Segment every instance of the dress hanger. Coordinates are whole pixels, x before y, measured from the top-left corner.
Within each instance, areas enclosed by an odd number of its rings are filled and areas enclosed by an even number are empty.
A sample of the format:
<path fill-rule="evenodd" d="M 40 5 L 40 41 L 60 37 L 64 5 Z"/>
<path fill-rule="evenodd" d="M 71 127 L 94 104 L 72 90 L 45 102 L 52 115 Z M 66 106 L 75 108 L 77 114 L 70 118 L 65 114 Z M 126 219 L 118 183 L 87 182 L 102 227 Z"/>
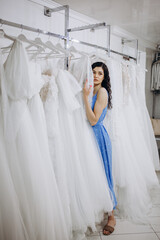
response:
<path fill-rule="evenodd" d="M 46 58 L 53 57 L 51 56 L 52 54 L 55 55 L 56 53 L 56 57 L 58 53 L 58 57 L 60 53 L 56 47 L 49 41 L 47 41 L 47 43 L 42 42 L 41 38 L 37 37 L 34 41 L 35 43 L 41 46 L 44 46 L 42 47 L 46 50 L 47 49 L 51 50 L 48 54 L 47 52 L 43 54 L 46 54 L 46 56 L 42 56 L 42 57 L 39 56 L 39 58 Z M 36 56 L 40 54 L 39 53 L 35 54 L 37 53 L 35 53 L 32 58 L 38 57 Z"/>
<path fill-rule="evenodd" d="M 32 53 L 34 52 L 32 51 L 37 51 L 35 52 L 34 53 L 30 58 L 30 60 L 34 59 L 37 55 L 45 51 L 45 49 L 43 47 L 31 40 L 27 39 L 25 35 L 24 34 L 20 34 L 18 37 L 18 39 L 22 41 L 23 42 L 29 43 L 29 46 L 26 47 L 26 49 L 29 53 L 29 49 L 32 47 L 36 47 L 36 50 L 32 50 L 31 54 Z"/>
<path fill-rule="evenodd" d="M 42 42 L 41 38 L 37 37 L 37 39 L 36 37 L 34 41 L 37 45 L 38 44 L 44 47 L 45 50 L 47 48 L 53 51 L 54 53 L 59 54 L 58 50 L 53 46 L 55 45 L 47 44 Z"/>
<path fill-rule="evenodd" d="M 65 54 L 69 54 L 69 53 L 68 49 L 64 49 L 64 47 L 59 43 L 56 44 L 57 49 L 59 49 L 61 51 Z"/>
<path fill-rule="evenodd" d="M 27 39 L 25 35 L 24 34 L 20 34 L 17 38 L 17 39 L 21 40 L 21 41 L 29 44 L 29 46 L 25 48 L 28 49 L 33 46 L 36 47 L 38 48 L 36 49 L 42 49 L 40 50 L 44 49 L 43 50 L 45 49 L 40 46 L 38 46 L 40 45 L 31 40 Z"/>
<path fill-rule="evenodd" d="M 56 46 L 50 41 L 48 40 L 45 44 L 52 49 L 58 51 L 58 53 L 62 52 L 60 53 L 65 53 L 65 50 L 63 49 L 61 49 Z"/>
<path fill-rule="evenodd" d="M 97 58 L 102 61 L 106 61 L 107 59 L 111 59 L 106 55 L 98 53 L 96 51 L 91 53 L 90 52 L 89 56 L 92 60 L 97 59 Z"/>
<path fill-rule="evenodd" d="M 15 37 L 7 35 L 2 28 L 1 30 L 0 28 L 0 38 L 5 38 L 11 40 L 12 42 L 9 46 L 3 47 L 1 47 L 2 52 L 3 54 L 8 53 L 8 50 L 12 47 L 13 43 L 16 39 Z"/>
<path fill-rule="evenodd" d="M 57 45 L 52 45 L 54 44 L 50 41 L 48 41 L 45 43 L 49 46 L 53 47 L 61 53 L 63 55 L 58 55 L 62 57 L 67 57 L 65 56 L 69 57 L 69 55 L 72 56 L 74 55 L 67 50 L 69 49 L 64 49 L 64 47 L 61 47 L 63 46 L 59 43 L 55 44 Z M 49 56 L 54 52 L 50 52 L 47 56 L 47 57 L 51 57 Z M 53 56 L 54 58 L 54 55 Z"/>
<path fill-rule="evenodd" d="M 0 28 L 0 37 L 2 38 L 6 38 L 12 41 L 12 42 L 16 40 L 16 38 L 12 36 L 7 35 L 2 28 L 1 30 Z"/>
<path fill-rule="evenodd" d="M 86 56 L 88 54 L 84 52 L 77 50 L 73 45 L 67 50 L 72 53 L 76 53 L 82 56 Z"/>
<path fill-rule="evenodd" d="M 45 49 L 34 41 L 27 39 L 25 35 L 24 34 L 20 34 L 17 39 L 21 40 L 21 41 L 29 44 L 30 45 L 26 47 L 26 49 L 29 53 L 30 54 L 33 53 L 33 51 L 35 52 L 34 53 L 30 58 L 30 60 L 34 59 L 37 55 L 45 51 Z M 29 49 L 32 47 L 36 47 L 36 50 L 34 50 L 30 51 L 32 52 L 29 52 Z"/>
<path fill-rule="evenodd" d="M 5 33 L 2 29 L 0 29 L 0 33 L 2 36 L 2 33 L 4 37 L 12 41 L 15 41 L 17 39 L 23 42 L 29 43 L 31 45 L 29 46 L 34 46 L 38 48 L 39 50 L 43 50 L 43 48 L 36 44 L 32 41 L 27 39 L 25 36 L 26 35 L 21 34 L 17 37 L 10 36 L 6 34 Z M 12 47 L 12 44 L 7 47 L 1 48 L 4 49 L 4 52 Z"/>

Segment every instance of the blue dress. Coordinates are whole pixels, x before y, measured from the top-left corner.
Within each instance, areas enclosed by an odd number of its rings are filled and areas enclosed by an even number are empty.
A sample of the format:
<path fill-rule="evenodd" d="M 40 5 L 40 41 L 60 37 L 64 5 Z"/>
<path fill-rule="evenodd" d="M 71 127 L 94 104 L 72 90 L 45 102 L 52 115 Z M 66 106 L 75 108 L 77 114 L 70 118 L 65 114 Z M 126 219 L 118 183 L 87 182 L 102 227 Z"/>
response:
<path fill-rule="evenodd" d="M 110 191 L 111 197 L 113 204 L 114 208 L 116 207 L 117 203 L 116 197 L 115 197 L 113 181 L 112 172 L 112 147 L 110 139 L 108 134 L 103 124 L 103 121 L 106 115 L 107 111 L 107 106 L 106 106 L 103 111 L 96 125 L 92 126 L 95 136 L 99 146 L 103 161 L 105 170 L 105 173 L 107 178 L 108 184 Z M 93 96 L 92 101 L 92 110 L 94 110 L 94 106 L 97 98 L 97 93 Z"/>

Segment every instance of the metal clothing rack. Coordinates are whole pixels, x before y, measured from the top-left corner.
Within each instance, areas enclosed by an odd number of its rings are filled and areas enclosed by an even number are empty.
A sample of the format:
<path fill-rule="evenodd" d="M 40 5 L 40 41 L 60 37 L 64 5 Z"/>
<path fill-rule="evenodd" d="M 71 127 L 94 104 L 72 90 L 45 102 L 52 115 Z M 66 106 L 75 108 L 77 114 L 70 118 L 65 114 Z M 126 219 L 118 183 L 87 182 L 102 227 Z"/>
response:
<path fill-rule="evenodd" d="M 13 26 L 11 27 L 22 28 L 20 29 L 25 30 L 33 32 L 40 34 L 51 36 L 56 38 L 61 39 L 65 41 L 64 44 L 65 42 L 65 47 L 67 50 L 68 39 L 67 35 L 63 35 L 58 34 L 51 32 L 39 29 L 40 28 L 35 28 L 21 24 L 19 24 L 9 21 L 2 19 L 0 19 L 0 24 L 1 24 L 0 28 L 1 27 L 4 25 Z M 65 61 L 65 68 L 67 68 L 68 63 L 68 59 L 66 56 Z M 64 33 L 66 34 L 66 32 Z M 66 29 L 66 26 L 65 27 Z"/>
<path fill-rule="evenodd" d="M 67 49 L 69 45 L 69 41 L 75 42 L 78 43 L 91 47 L 103 50 L 107 52 L 109 57 L 110 55 L 110 53 L 114 53 L 120 55 L 124 57 L 127 57 L 136 61 L 137 63 L 138 55 L 138 40 L 128 40 L 131 41 L 137 41 L 137 47 L 136 52 L 137 50 L 137 54 L 136 58 L 119 52 L 114 50 L 110 49 L 110 42 L 111 30 L 111 26 L 106 24 L 105 22 L 96 24 L 90 24 L 90 25 L 73 28 L 69 28 L 69 7 L 68 5 L 64 5 L 53 9 L 46 7 L 44 7 L 44 14 L 49 17 L 51 17 L 51 14 L 55 12 L 64 10 L 65 12 L 65 35 L 58 34 L 51 32 L 39 29 L 24 25 L 12 22 L 2 19 L 0 19 L 0 23 L 2 27 L 2 25 L 6 25 L 10 26 L 27 30 L 33 32 L 37 32 L 37 33 L 46 35 L 50 36 L 64 40 L 64 45 L 65 49 Z M 92 29 L 97 29 L 100 28 L 105 28 L 108 30 L 107 45 L 106 43 L 107 47 L 106 48 L 98 45 L 82 41 L 69 37 L 69 33 L 75 31 L 79 31 L 89 29 L 94 30 Z M 66 57 L 66 66 L 68 65 L 68 61 Z M 124 40 L 123 43 L 124 44 L 128 41 Z"/>
<path fill-rule="evenodd" d="M 21 28 L 22 30 L 24 29 L 29 31 L 39 33 L 37 34 L 42 34 L 55 37 L 61 39 L 65 40 L 67 38 L 64 35 L 56 34 L 52 32 L 50 32 L 36 28 L 30 27 L 25 25 L 19 24 L 12 22 L 1 19 L 0 20 L 1 27 L 0 25 L 1 28 L 4 25 L 13 26 L 11 27 Z"/>
<path fill-rule="evenodd" d="M 110 49 L 110 42 L 111 30 L 111 26 L 106 24 L 105 22 L 96 24 L 90 24 L 90 25 L 73 28 L 69 28 L 69 7 L 68 5 L 64 5 L 56 8 L 51 9 L 53 8 L 44 7 L 44 15 L 50 17 L 53 12 L 55 12 L 63 10 L 65 11 L 65 34 L 67 43 L 69 42 L 70 41 L 75 42 L 88 46 L 104 50 L 108 53 L 108 56 L 110 56 L 110 53 L 114 53 L 130 59 L 132 59 L 136 61 L 136 64 L 138 61 L 138 40 L 136 39 L 130 40 L 122 39 L 122 44 L 126 44 L 124 43 L 135 41 L 136 43 L 136 57 L 134 57 L 124 54 L 120 52 L 116 51 Z M 99 28 L 107 28 L 108 32 L 107 43 L 107 48 L 93 44 L 75 39 L 69 37 L 69 32 L 78 31 L 79 31 L 88 29 L 93 30 Z"/>

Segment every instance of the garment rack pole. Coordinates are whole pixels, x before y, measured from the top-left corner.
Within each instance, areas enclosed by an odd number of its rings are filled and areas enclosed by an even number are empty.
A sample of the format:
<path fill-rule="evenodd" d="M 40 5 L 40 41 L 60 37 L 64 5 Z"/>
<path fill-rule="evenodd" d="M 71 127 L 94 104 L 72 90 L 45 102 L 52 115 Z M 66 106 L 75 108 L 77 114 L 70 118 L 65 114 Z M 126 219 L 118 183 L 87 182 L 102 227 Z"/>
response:
<path fill-rule="evenodd" d="M 69 6 L 67 5 L 65 5 L 65 35 L 66 39 L 64 40 L 65 42 L 64 46 L 66 50 L 67 48 L 68 50 L 69 44 L 69 34 L 67 30 L 69 27 Z M 64 65 L 65 69 L 68 69 L 68 57 L 66 53 Z"/>
<path fill-rule="evenodd" d="M 60 6 L 52 9 L 45 6 L 44 9 L 44 15 L 48 17 L 51 17 L 51 14 L 57 12 L 64 10 L 65 11 L 65 15 L 63 16 L 65 16 L 64 21 L 65 19 L 64 27 L 65 25 L 64 33 L 65 31 L 64 46 L 64 47 L 67 51 L 69 44 L 69 32 L 67 31 L 69 27 L 69 5 L 62 5 L 64 6 Z M 68 69 L 68 57 L 66 53 L 65 57 L 64 64 L 65 69 Z"/>
<path fill-rule="evenodd" d="M 108 55 L 110 58 L 110 53 L 111 51 L 110 46 L 111 32 L 111 27 L 109 24 L 107 29 L 108 31 L 108 35 L 107 36 L 109 37 L 107 37 L 108 51 Z"/>
<path fill-rule="evenodd" d="M 59 7 L 51 9 L 51 8 L 44 7 L 44 15 L 51 17 L 51 14 L 58 11 L 65 10 L 65 38 L 66 36 L 65 44 L 65 48 L 68 49 L 68 42 L 71 41 L 75 41 L 75 42 L 87 45 L 83 41 L 79 41 L 71 38 L 69 38 L 69 32 L 79 31 L 88 29 L 93 30 L 101 28 L 107 28 L 108 30 L 108 36 L 107 41 L 108 39 L 108 49 L 104 49 L 108 52 L 108 56 L 110 56 L 110 26 L 105 24 L 105 22 L 94 24 L 87 25 L 73 28 L 69 28 L 69 5 L 64 5 Z M 66 55 L 65 62 L 65 68 L 68 68 L 68 58 Z M 89 45 L 88 43 L 88 46 L 92 46 L 94 47 L 97 45 Z"/>
<path fill-rule="evenodd" d="M 132 58 L 133 59 L 136 61 L 136 63 L 138 63 L 138 54 L 140 53 L 138 52 L 138 39 L 124 39 L 123 37 L 121 42 L 123 46 L 125 43 L 135 42 L 135 45 L 136 45 L 135 58 Z M 124 55 L 124 56 L 126 56 Z M 131 57 L 130 58 L 131 58 Z"/>
<path fill-rule="evenodd" d="M 37 33 L 51 36 L 61 39 L 65 40 L 66 38 L 65 36 L 58 34 L 54 34 L 56 33 L 46 31 L 36 28 L 30 27 L 25 25 L 19 24 L 12 22 L 1 19 L 0 20 L 1 27 L 0 25 L 1 28 L 4 25 L 13 26 L 11 27 L 21 28 L 23 30 L 27 30 L 32 32 L 36 32 Z"/>
<path fill-rule="evenodd" d="M 138 39 L 136 39 L 136 62 L 138 65 Z"/>
<path fill-rule="evenodd" d="M 96 28 L 97 29 L 98 28 L 102 28 L 107 27 L 106 23 L 104 21 L 103 23 L 93 24 L 83 26 L 79 27 L 78 27 L 67 29 L 68 32 L 81 31 L 81 30 L 92 29 L 94 30 Z"/>
<path fill-rule="evenodd" d="M 12 22 L 1 19 L 0 20 L 1 27 L 0 25 L 1 28 L 3 25 L 7 25 L 13 27 L 19 28 L 25 30 L 33 32 L 40 34 L 42 34 L 51 36 L 64 40 L 66 40 L 66 36 L 58 34 L 56 34 L 52 32 L 45 31 L 37 28 L 33 28 L 25 25 L 19 24 Z M 104 50 L 108 51 L 107 50 L 109 49 L 93 44 L 87 43 L 88 42 L 83 42 L 73 38 L 70 38 L 67 40 L 79 43 L 92 47 L 98 48 Z"/>
<path fill-rule="evenodd" d="M 90 25 L 92 24 L 88 25 L 79 27 L 66 30 L 69 32 L 78 31 L 79 31 L 88 29 L 93 30 L 101 28 L 106 28 L 108 30 L 107 41 L 107 48 L 104 48 L 93 44 L 89 44 L 88 42 L 88 44 L 82 41 L 73 40 L 71 37 L 71 41 L 74 41 L 78 43 L 84 44 L 89 46 L 94 47 L 105 50 L 107 53 L 108 51 L 108 56 L 110 56 L 110 25 L 106 25 L 106 23 L 104 22 L 102 23 L 94 24 Z"/>
<path fill-rule="evenodd" d="M 45 35 L 52 36 L 56 38 L 63 39 L 61 40 L 66 40 L 66 36 L 58 34 L 56 34 L 52 32 L 45 31 L 37 28 L 30 27 L 25 25 L 19 24 L 12 22 L 1 19 L 0 20 L 1 27 L 0 25 L 1 28 L 4 25 L 6 25 L 22 29 L 29 31 L 34 32 Z M 108 52 L 108 48 L 103 47 L 98 45 L 92 44 L 85 42 L 77 40 L 78 39 L 70 38 L 68 36 L 68 41 L 70 41 L 78 43 L 95 48 L 101 49 L 107 52 Z M 111 52 L 122 56 L 129 57 L 129 58 L 134 60 L 136 61 L 137 59 L 131 56 L 129 56 L 125 54 L 112 50 L 109 51 Z"/>
<path fill-rule="evenodd" d="M 70 41 L 82 44 L 88 46 L 96 48 L 103 50 L 104 50 L 108 53 L 109 53 L 108 55 L 110 56 L 110 52 L 111 53 L 117 54 L 122 56 L 127 57 L 136 61 L 137 63 L 137 58 L 135 57 L 133 57 L 129 55 L 115 51 L 111 49 L 110 48 L 110 34 L 108 34 L 108 39 L 109 37 L 108 44 L 108 48 L 107 48 L 97 45 L 82 41 L 72 38 L 69 38 L 69 42 Z M 109 25 L 108 25 L 109 27 L 111 26 Z M 110 32 L 110 27 L 109 30 Z"/>
<path fill-rule="evenodd" d="M 110 42 L 111 30 L 111 26 L 106 24 L 104 21 L 103 23 L 101 23 L 84 26 L 79 27 L 75 28 L 65 28 L 65 33 L 68 32 L 68 33 L 70 32 L 84 30 L 89 29 L 93 29 L 101 27 L 107 27 L 108 31 L 107 46 L 108 44 L 107 48 L 102 47 L 94 44 L 92 44 L 82 41 L 72 38 L 69 37 L 69 34 L 65 37 L 70 41 L 82 44 L 88 46 L 104 50 L 108 53 L 108 55 L 109 57 L 111 52 L 128 58 L 135 60 L 137 64 L 138 58 L 138 39 L 137 42 L 136 57 L 129 56 L 129 55 L 118 52 L 110 49 Z M 69 7 L 68 5 L 64 5 L 59 7 L 51 9 L 51 8 L 44 7 L 44 14 L 47 16 L 51 17 L 51 13 L 54 12 L 59 11 L 65 9 L 65 12 L 68 12 L 68 14 L 67 18 L 65 13 L 65 22 L 66 20 L 69 24 Z M 50 15 L 46 14 L 46 10 L 48 14 Z"/>

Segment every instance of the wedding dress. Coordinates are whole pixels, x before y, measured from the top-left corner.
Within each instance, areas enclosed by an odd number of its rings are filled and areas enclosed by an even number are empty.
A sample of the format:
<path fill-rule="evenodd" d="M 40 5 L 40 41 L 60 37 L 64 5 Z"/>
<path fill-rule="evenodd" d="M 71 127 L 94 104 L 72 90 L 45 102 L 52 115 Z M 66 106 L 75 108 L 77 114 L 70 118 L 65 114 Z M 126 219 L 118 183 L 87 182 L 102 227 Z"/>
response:
<path fill-rule="evenodd" d="M 2 63 L 2 59 L 1 50 L 0 53 L 0 154 L 0 209 L 0 239 L 5 240 L 29 240 L 29 236 L 28 235 L 20 212 L 18 199 L 16 193 L 12 179 L 6 152 L 4 132 L 5 132 L 5 127 L 4 122 L 6 119 L 6 113 L 8 106 L 8 102 L 6 98 L 5 89 L 4 87 L 5 79 L 4 71 Z"/>
<path fill-rule="evenodd" d="M 59 109 L 58 94 L 58 88 L 55 80 L 55 76 L 43 75 L 42 77 L 44 81 L 44 83 L 43 88 L 42 88 L 40 93 L 44 108 L 45 113 L 45 117 L 47 126 L 48 138 L 49 149 L 53 166 L 57 183 L 64 212 L 67 227 L 70 238 L 72 238 L 72 224 L 70 208 L 70 204 L 71 204 L 69 196 L 66 171 L 67 167 L 67 163 L 63 147 L 63 141 L 61 133 L 61 129 L 59 123 L 59 118 L 58 113 Z"/>
<path fill-rule="evenodd" d="M 115 60 L 107 61 L 107 66 L 108 66 L 110 75 L 112 92 L 112 101 L 113 107 L 106 118 L 106 122 L 105 125 L 112 141 L 113 157 L 113 173 L 116 195 L 118 204 L 117 205 L 117 212 L 120 217 L 129 218 L 136 222 L 143 222 L 147 221 L 147 215 L 151 207 L 150 189 L 158 185 L 158 181 L 154 169 L 144 138 L 141 128 L 140 122 L 138 121 L 136 105 L 135 105 L 134 101 L 136 101 L 135 97 L 132 91 L 134 87 L 134 83 L 129 76 L 128 66 L 125 64 L 121 65 L 121 63 Z"/>
<path fill-rule="evenodd" d="M 145 138 L 148 148 L 151 154 L 151 158 L 154 164 L 155 170 L 160 170 L 160 168 L 159 155 L 156 141 L 152 125 L 150 117 L 147 109 L 145 95 L 145 71 L 138 66 L 137 65 L 136 77 L 135 82 L 136 80 L 136 88 L 138 104 L 140 109 L 140 111 L 142 118 L 142 128 Z"/>
<path fill-rule="evenodd" d="M 104 212 L 112 212 L 113 207 L 108 188 L 108 185 L 106 181 L 103 165 L 98 150 L 92 130 L 86 120 L 86 116 L 84 114 L 84 110 L 82 110 L 81 101 L 82 99 L 77 95 L 81 94 L 82 89 L 75 78 L 68 72 L 64 70 L 59 70 L 56 80 L 58 88 L 58 110 L 59 124 L 63 141 L 64 148 L 63 150 L 65 155 L 64 162 L 66 169 L 69 196 L 73 235 L 76 239 L 79 234 L 79 239 L 84 237 L 84 234 L 89 226 L 94 231 L 96 231 L 95 223 L 102 221 Z M 96 179 L 95 176 L 95 171 L 96 173 Z"/>
<path fill-rule="evenodd" d="M 138 108 L 138 104 L 136 92 L 136 82 L 134 77 L 132 77 L 136 74 L 134 66 L 130 65 L 128 68 L 125 64 L 125 68 L 122 70 L 125 75 L 123 78 L 124 84 L 125 87 L 126 83 L 125 81 L 130 81 L 129 94 L 127 101 L 128 103 L 125 105 L 128 107 L 123 108 L 127 110 L 127 114 L 124 116 L 127 117 L 127 124 L 128 122 L 130 137 L 131 135 L 132 145 L 134 142 L 133 148 L 137 154 L 137 158 L 139 156 L 140 161 L 138 162 L 141 167 L 142 174 L 145 176 L 146 181 L 146 185 L 150 188 L 154 187 L 156 185 L 157 179 L 154 168 L 153 162 L 151 157 L 152 157 L 148 149 L 145 139 L 145 135 L 143 134 L 141 121 L 139 121 L 140 119 L 139 113 L 141 112 Z M 131 128 L 132 124 L 131 120 L 131 116 L 132 116 L 132 120 L 134 123 L 134 128 Z M 135 129 L 136 131 L 136 137 L 134 134 Z M 128 112 L 132 112 L 133 116 Z M 137 136 L 137 140 L 135 142 L 135 140 Z M 128 74 L 127 72 L 128 69 Z"/>
<path fill-rule="evenodd" d="M 57 83 L 59 91 L 59 99 L 58 97 L 59 105 L 59 122 L 61 130 L 64 147 L 65 156 L 67 163 L 67 168 L 66 168 L 68 188 L 70 199 L 70 205 L 72 221 L 72 229 L 76 234 L 80 234 L 83 239 L 84 234 L 87 230 L 87 227 L 91 227 L 95 231 L 94 215 L 93 213 L 92 202 L 89 195 L 81 165 L 81 157 L 78 146 L 79 142 L 77 142 L 76 133 L 76 128 L 73 116 L 75 110 L 81 107 L 80 106 L 73 93 L 70 87 L 68 78 L 65 73 L 64 70 L 60 70 L 57 77 Z M 75 92 L 77 92 L 79 88 L 75 88 Z"/>
<path fill-rule="evenodd" d="M 99 205 L 99 209 L 97 209 L 97 213 L 99 212 L 103 212 L 102 210 L 102 206 L 104 206 L 105 211 L 111 211 L 107 208 L 109 207 L 111 202 L 110 200 L 112 200 L 112 210 L 115 203 L 113 197 L 112 199 L 112 194 L 110 194 L 110 198 L 107 194 L 111 192 L 110 188 L 104 173 L 105 173 L 104 168 L 103 162 L 99 148 L 91 126 L 88 121 L 86 116 L 85 109 L 83 101 L 83 96 L 82 91 L 78 94 L 77 95 L 77 99 L 78 99 L 81 106 L 81 108 L 78 112 L 77 110 L 75 116 L 76 125 L 79 121 L 83 122 L 78 124 L 80 127 L 82 124 L 82 129 L 79 128 L 79 138 L 83 138 L 83 136 L 85 136 L 86 144 L 83 139 L 83 141 L 81 141 L 82 148 L 84 153 L 84 157 L 82 158 L 89 158 L 89 156 L 92 160 L 92 167 L 93 165 L 92 173 L 90 169 L 90 173 L 94 174 L 94 168 L 100 169 L 99 170 L 99 174 L 97 174 L 97 185 L 95 182 L 95 186 L 98 186 L 96 191 L 102 197 L 104 193 L 104 198 L 99 199 L 95 205 L 95 210 L 99 201 L 100 203 L 101 201 L 101 205 Z M 87 81 L 88 80 L 87 84 L 92 87 L 92 90 L 89 99 L 93 96 L 93 75 L 91 66 L 91 62 L 88 56 L 82 56 L 79 61 L 72 63 L 70 70 L 76 78 L 82 89 L 87 77 Z M 104 199 L 108 199 L 106 198 L 111 199 L 106 202 L 106 204 L 102 201 L 100 200 Z M 104 182 L 102 189 L 101 190 L 99 186 L 103 184 L 99 182 Z M 86 150 L 88 145 L 90 145 L 90 150 Z M 96 198 L 93 192 L 93 199 L 97 200 L 96 199 Z M 86 159 L 84 167 L 88 163 Z M 90 179 L 94 178 L 92 177 L 90 176 Z M 103 190 L 107 190 L 106 192 Z M 108 201 L 108 205 L 107 207 L 107 203 Z M 100 217 L 98 221 L 100 221 Z M 92 99 L 91 102 L 92 104 Z"/>
<path fill-rule="evenodd" d="M 8 157 L 10 161 L 10 167 L 19 203 L 21 214 L 30 239 L 40 240 L 43 239 L 47 240 L 54 239 L 68 239 L 68 234 L 58 190 L 52 165 L 50 157 L 47 148 L 47 144 L 45 134 L 45 122 L 41 103 L 37 93 L 39 90 L 39 83 L 41 86 L 41 79 L 37 80 L 36 76 L 33 76 L 33 72 L 29 70 L 29 63 L 26 52 L 22 43 L 18 40 L 16 40 L 13 45 L 5 64 L 5 70 L 6 80 L 5 85 L 9 100 L 9 106 L 6 136 L 8 143 L 7 147 Z"/>

